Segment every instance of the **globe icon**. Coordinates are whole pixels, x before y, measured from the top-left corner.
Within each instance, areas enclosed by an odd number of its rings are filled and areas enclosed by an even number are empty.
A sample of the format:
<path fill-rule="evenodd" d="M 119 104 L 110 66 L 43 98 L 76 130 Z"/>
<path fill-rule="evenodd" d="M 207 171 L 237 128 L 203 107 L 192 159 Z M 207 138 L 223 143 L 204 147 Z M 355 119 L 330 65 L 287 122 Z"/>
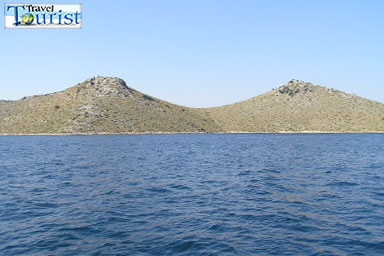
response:
<path fill-rule="evenodd" d="M 28 14 L 25 14 L 22 16 L 21 17 L 22 22 L 28 25 L 32 24 L 33 20 L 34 22 L 34 16 L 30 13 L 26 13 Z"/>

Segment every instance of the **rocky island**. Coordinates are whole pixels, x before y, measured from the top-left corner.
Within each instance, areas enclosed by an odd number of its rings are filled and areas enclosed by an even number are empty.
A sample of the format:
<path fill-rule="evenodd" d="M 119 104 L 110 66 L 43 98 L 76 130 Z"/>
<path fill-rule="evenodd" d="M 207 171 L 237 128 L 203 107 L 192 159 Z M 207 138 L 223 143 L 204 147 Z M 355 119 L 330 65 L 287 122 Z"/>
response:
<path fill-rule="evenodd" d="M 209 108 L 191 108 L 173 104 L 142 93 L 128 86 L 122 79 L 107 77 L 94 77 L 65 90 L 50 94 L 26 97 L 15 101 L 0 101 L 0 134 L 118 134 L 141 133 L 209 133 L 222 132 L 227 133 L 236 132 L 240 133 L 253 132 L 367 132 L 384 132 L 384 104 L 332 89 L 297 80 L 292 80 L 282 86 L 263 94 L 247 100 L 224 106 Z"/>

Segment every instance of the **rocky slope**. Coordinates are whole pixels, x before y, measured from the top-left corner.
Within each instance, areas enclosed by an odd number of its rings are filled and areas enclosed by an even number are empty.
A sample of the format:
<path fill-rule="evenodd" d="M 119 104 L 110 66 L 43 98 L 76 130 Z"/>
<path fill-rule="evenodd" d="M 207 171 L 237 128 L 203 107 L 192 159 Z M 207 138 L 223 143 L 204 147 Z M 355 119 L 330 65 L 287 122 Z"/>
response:
<path fill-rule="evenodd" d="M 257 132 L 306 131 L 331 132 L 367 132 L 384 131 L 384 104 L 332 89 L 297 80 L 291 80 L 290 82 L 278 88 L 266 93 L 244 101 L 225 106 L 205 109 L 216 123 L 225 131 Z"/>
<path fill-rule="evenodd" d="M 0 102 L 0 133 L 9 134 L 69 133 L 109 133 L 172 132 L 195 132 L 220 131 L 219 127 L 211 120 L 205 112 L 199 112 L 193 109 L 172 104 L 141 93 L 127 86 L 123 80 L 116 78 L 95 77 L 63 91 L 51 94 L 27 97 L 17 101 L 6 101 Z"/>
<path fill-rule="evenodd" d="M 301 132 L 306 131 L 329 132 L 384 132 L 384 104 L 369 100 L 339 91 L 296 80 L 292 80 L 283 86 L 261 95 L 241 102 L 220 107 L 195 109 L 172 104 L 141 93 L 127 86 L 123 80 L 117 78 L 97 77 L 85 81 L 61 92 L 43 95 L 27 97 L 17 101 L 0 101 L 0 134 L 83 134 L 121 133 L 166 132 Z"/>

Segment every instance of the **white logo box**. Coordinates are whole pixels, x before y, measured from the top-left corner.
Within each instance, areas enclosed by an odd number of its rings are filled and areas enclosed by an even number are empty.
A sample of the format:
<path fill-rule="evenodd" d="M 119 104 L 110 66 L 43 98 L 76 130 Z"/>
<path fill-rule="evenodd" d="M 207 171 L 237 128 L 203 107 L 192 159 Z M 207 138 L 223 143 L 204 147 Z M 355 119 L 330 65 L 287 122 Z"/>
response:
<path fill-rule="evenodd" d="M 82 3 L 72 4 L 57 4 L 51 3 L 47 4 L 23 3 L 25 4 L 5 3 L 4 6 L 4 28 L 9 29 L 82 29 Z"/>

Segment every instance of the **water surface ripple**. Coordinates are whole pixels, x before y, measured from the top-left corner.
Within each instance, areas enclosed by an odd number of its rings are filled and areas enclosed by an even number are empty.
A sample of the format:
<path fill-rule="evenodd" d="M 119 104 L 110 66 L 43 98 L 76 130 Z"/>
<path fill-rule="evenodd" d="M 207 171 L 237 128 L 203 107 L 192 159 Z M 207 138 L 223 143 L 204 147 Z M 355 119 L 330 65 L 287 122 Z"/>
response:
<path fill-rule="evenodd" d="M 0 136 L 0 255 L 372 255 L 384 255 L 384 134 L 200 134 L 196 135 L 126 135 L 104 136 Z"/>

